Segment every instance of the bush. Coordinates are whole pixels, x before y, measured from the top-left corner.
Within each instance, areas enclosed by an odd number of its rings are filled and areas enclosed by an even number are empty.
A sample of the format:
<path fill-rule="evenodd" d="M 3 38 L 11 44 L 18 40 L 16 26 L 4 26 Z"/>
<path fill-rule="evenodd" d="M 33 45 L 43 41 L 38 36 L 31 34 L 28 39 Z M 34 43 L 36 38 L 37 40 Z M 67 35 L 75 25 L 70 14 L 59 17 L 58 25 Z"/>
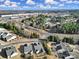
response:
<path fill-rule="evenodd" d="M 50 41 L 56 42 L 60 41 L 58 36 L 50 36 L 47 38 L 49 42 Z"/>
<path fill-rule="evenodd" d="M 20 34 L 20 33 L 19 29 L 15 26 L 15 24 L 4 23 L 0 23 L 0 27 L 10 30 L 11 30 L 16 34 Z"/>
<path fill-rule="evenodd" d="M 44 57 L 43 58 L 43 59 L 47 59 L 47 56 L 46 56 Z"/>
<path fill-rule="evenodd" d="M 43 45 L 45 50 L 48 55 L 51 55 L 51 51 L 46 42 L 43 42 Z"/>
<path fill-rule="evenodd" d="M 33 38 L 39 38 L 39 35 L 36 33 L 32 33 L 30 37 Z"/>
<path fill-rule="evenodd" d="M 71 44 L 74 44 L 74 42 L 73 38 L 69 37 L 71 38 L 63 37 L 65 38 L 61 41 L 64 42 Z"/>
<path fill-rule="evenodd" d="M 67 23 L 63 25 L 61 31 L 62 29 L 64 33 L 69 33 L 70 34 L 77 33 L 79 30 L 79 24 L 75 23 Z"/>

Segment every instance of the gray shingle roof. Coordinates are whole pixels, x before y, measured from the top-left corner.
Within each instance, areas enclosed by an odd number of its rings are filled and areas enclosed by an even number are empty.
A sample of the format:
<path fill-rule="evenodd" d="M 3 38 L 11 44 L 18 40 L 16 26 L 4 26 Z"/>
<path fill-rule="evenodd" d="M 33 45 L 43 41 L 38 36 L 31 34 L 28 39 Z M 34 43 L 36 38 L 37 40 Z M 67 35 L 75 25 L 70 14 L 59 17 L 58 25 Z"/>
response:
<path fill-rule="evenodd" d="M 4 49 L 5 52 L 7 57 L 12 55 L 12 54 L 17 52 L 15 47 L 13 46 L 9 47 L 8 47 Z"/>
<path fill-rule="evenodd" d="M 32 45 L 28 45 L 26 44 L 22 47 L 24 48 L 23 51 L 25 54 L 30 53 L 32 50 Z"/>
<path fill-rule="evenodd" d="M 10 39 L 12 36 L 13 35 L 7 35 L 9 36 L 5 37 L 6 40 Z"/>
<path fill-rule="evenodd" d="M 3 39 L 8 33 L 6 32 L 4 32 L 2 36 Z"/>
<path fill-rule="evenodd" d="M 45 52 L 43 47 L 41 43 L 39 42 L 34 42 L 33 45 L 34 52 L 37 53 L 37 51 L 41 52 Z"/>
<path fill-rule="evenodd" d="M 39 42 L 33 42 L 31 46 L 31 44 L 28 45 L 28 44 L 23 45 L 23 52 L 26 54 L 31 53 L 33 51 L 35 53 L 37 53 L 45 52 L 43 47 L 41 43 Z M 38 51 L 39 51 L 40 52 L 38 52 Z"/>

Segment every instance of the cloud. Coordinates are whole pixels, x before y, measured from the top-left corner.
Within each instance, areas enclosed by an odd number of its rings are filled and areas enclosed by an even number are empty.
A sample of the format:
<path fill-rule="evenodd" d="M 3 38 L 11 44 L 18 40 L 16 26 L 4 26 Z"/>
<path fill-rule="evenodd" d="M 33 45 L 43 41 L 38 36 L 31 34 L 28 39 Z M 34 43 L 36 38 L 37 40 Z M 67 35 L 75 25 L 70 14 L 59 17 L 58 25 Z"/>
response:
<path fill-rule="evenodd" d="M 70 3 L 68 4 L 75 3 L 75 4 L 79 3 L 79 1 L 77 0 L 67 0 L 66 3 Z"/>
<path fill-rule="evenodd" d="M 26 4 L 33 5 L 35 4 L 35 2 L 31 0 L 27 0 L 26 3 Z"/>
<path fill-rule="evenodd" d="M 3 3 L 8 6 L 9 6 L 11 2 L 9 1 L 11 0 L 7 0 Z"/>
<path fill-rule="evenodd" d="M 42 9 L 51 9 L 52 7 L 52 5 L 48 4 L 46 5 L 41 3 L 39 4 L 38 4 L 34 7 L 41 10 Z"/>
<path fill-rule="evenodd" d="M 60 7 L 64 6 L 64 4 L 59 4 Z"/>
<path fill-rule="evenodd" d="M 48 4 L 46 5 L 42 4 L 38 4 L 40 5 L 36 5 L 35 8 L 37 8 L 41 10 L 47 10 L 56 9 L 58 7 Z"/>
<path fill-rule="evenodd" d="M 23 10 L 24 9 L 24 10 L 29 10 L 30 9 L 30 10 L 33 10 L 33 9 L 36 10 L 36 9 L 40 9 L 40 10 L 43 9 L 46 10 L 46 9 L 50 9 L 51 10 L 51 9 L 63 9 L 63 8 L 70 8 L 71 7 L 72 8 L 71 4 L 73 4 L 73 5 L 77 5 L 76 9 L 78 7 L 79 8 L 78 5 L 79 4 L 79 1 L 78 0 L 40 0 L 41 2 L 38 1 L 38 0 L 19 0 L 18 2 L 16 0 L 14 1 L 13 0 L 0 0 L 0 7 L 2 7 L 3 8 L 4 7 L 5 10 L 7 8 L 8 9 L 9 8 L 9 9 L 13 9 L 14 8 L 14 10 L 16 9 L 16 10 L 19 10 L 20 9 L 20 10 Z M 23 5 L 22 3 L 24 3 Z M 74 8 L 75 6 L 73 6 Z M 68 7 L 68 6 L 70 6 Z M 26 4 L 25 4 L 26 3 Z M 22 5 L 21 4 L 22 4 Z M 68 4 L 68 5 L 67 4 Z M 1 8 L 0 9 L 1 9 Z"/>
<path fill-rule="evenodd" d="M 60 0 L 61 3 L 62 1 L 65 5 L 65 3 L 70 4 L 74 3 L 75 4 L 79 4 L 79 1 L 77 0 Z"/>
<path fill-rule="evenodd" d="M 73 1 L 71 0 L 70 1 L 66 1 L 66 3 L 73 3 Z"/>
<path fill-rule="evenodd" d="M 9 1 L 11 0 L 6 0 L 4 3 L 4 5 L 11 7 L 17 7 L 18 5 L 17 4 L 19 3 L 13 2 Z"/>
<path fill-rule="evenodd" d="M 31 8 L 28 6 L 24 6 L 21 8 Z"/>
<path fill-rule="evenodd" d="M 4 5 L 0 5 L 0 7 L 7 7 Z"/>
<path fill-rule="evenodd" d="M 79 1 L 72 1 L 75 3 L 79 3 Z"/>
<path fill-rule="evenodd" d="M 69 1 L 67 0 L 60 0 L 61 2 L 65 1 Z"/>
<path fill-rule="evenodd" d="M 45 0 L 45 4 L 58 4 L 58 2 L 53 0 Z"/>
<path fill-rule="evenodd" d="M 17 3 L 16 2 L 12 2 L 11 5 L 13 7 L 17 7 Z"/>

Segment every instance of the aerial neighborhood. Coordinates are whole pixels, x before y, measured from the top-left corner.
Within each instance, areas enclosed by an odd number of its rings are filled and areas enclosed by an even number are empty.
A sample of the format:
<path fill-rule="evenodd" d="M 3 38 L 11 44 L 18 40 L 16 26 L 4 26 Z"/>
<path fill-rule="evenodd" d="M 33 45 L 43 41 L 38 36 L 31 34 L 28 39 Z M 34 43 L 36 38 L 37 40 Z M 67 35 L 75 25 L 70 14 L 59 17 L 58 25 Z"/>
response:
<path fill-rule="evenodd" d="M 79 11 L 73 12 L 75 11 L 52 11 L 48 12 L 43 12 L 45 13 L 39 12 L 41 13 L 37 12 L 29 13 L 30 12 L 26 13 L 19 13 L 19 14 L 17 13 L 13 14 L 15 13 L 9 14 L 1 14 L 0 17 L 0 59 L 79 59 L 79 14 L 78 16 Z"/>

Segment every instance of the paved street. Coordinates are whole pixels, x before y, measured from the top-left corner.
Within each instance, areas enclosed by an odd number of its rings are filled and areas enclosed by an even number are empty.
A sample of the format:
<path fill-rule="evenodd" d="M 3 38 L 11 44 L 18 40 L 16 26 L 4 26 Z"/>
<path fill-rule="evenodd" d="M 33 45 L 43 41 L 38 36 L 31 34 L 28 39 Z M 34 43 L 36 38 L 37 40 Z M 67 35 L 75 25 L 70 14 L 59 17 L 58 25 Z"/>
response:
<path fill-rule="evenodd" d="M 4 48 L 5 47 L 14 45 L 19 44 L 27 43 L 34 42 L 38 42 L 40 40 L 36 39 L 21 39 L 19 40 L 14 40 L 10 42 L 5 42 L 5 44 L 4 45 L 0 45 L 0 49 Z"/>

